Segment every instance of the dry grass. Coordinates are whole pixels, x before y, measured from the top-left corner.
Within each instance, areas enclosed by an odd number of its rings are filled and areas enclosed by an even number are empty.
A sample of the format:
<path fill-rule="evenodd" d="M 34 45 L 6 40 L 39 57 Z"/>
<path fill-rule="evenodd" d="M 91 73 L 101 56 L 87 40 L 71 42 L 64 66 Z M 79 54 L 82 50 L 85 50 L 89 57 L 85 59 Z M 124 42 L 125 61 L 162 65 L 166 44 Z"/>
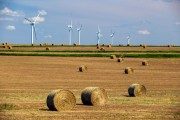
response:
<path fill-rule="evenodd" d="M 0 104 L 11 104 L 19 106 L 18 109 L 5 109 L 0 114 L 0 120 L 18 120 L 31 119 L 36 120 L 61 119 L 65 120 L 74 119 L 82 119 L 89 120 L 93 119 L 97 120 L 102 119 L 108 120 L 123 119 L 156 119 L 160 120 L 169 119 L 178 120 L 180 119 L 179 108 L 180 104 L 179 99 L 180 99 L 179 94 L 180 89 L 179 84 L 180 59 L 146 59 L 151 63 L 149 67 L 144 67 L 141 65 L 142 59 L 134 59 L 126 58 L 126 62 L 120 64 L 108 58 L 92 58 L 82 57 L 84 58 L 77 57 L 73 58 L 63 57 L 33 57 L 1 56 L 0 59 L 0 67 L 1 65 L 0 74 Z M 71 110 L 60 112 L 54 112 L 49 110 L 46 104 L 46 98 L 50 91 L 55 89 L 67 89 L 72 91 L 76 98 L 76 106 Z M 106 106 L 99 107 L 82 105 L 81 96 L 82 89 L 88 86 L 96 86 L 104 88 L 106 90 L 108 97 L 108 101 Z M 147 93 L 145 97 L 129 97 L 127 89 L 132 83 L 138 83 L 146 86 L 147 90 Z M 130 66 L 136 70 L 136 74 L 124 75 L 124 69 L 126 66 Z M 82 64 L 87 65 L 89 70 L 80 75 L 76 67 Z"/>

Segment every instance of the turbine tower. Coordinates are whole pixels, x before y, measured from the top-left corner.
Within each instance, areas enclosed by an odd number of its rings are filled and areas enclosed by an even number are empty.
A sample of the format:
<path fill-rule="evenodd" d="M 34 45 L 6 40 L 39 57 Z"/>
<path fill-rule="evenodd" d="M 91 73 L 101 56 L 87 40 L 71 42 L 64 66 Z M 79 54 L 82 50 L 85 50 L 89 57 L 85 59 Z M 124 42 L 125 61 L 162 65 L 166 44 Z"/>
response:
<path fill-rule="evenodd" d="M 115 32 L 113 32 L 113 34 L 111 30 L 111 35 L 110 34 L 111 40 L 111 45 L 113 45 L 114 37 Z"/>
<path fill-rule="evenodd" d="M 79 28 L 77 28 L 78 34 L 78 38 L 79 44 L 80 46 L 80 41 L 81 37 L 80 39 L 81 35 L 81 32 L 82 26 L 81 24 Z"/>
<path fill-rule="evenodd" d="M 40 14 L 40 12 L 35 19 L 34 21 L 27 19 L 29 18 L 25 18 L 29 23 L 30 21 L 31 29 L 31 43 L 33 46 L 34 42 L 34 36 L 37 41 L 36 33 L 35 28 L 35 26 L 36 22 Z"/>
<path fill-rule="evenodd" d="M 72 21 L 71 19 L 71 24 L 69 26 L 68 24 L 69 32 L 69 45 L 71 45 L 71 41 L 73 26 L 72 28 Z"/>
<path fill-rule="evenodd" d="M 130 35 L 126 36 L 128 46 L 130 43 L 130 36 L 128 36 Z"/>
<path fill-rule="evenodd" d="M 98 32 L 96 32 L 97 36 L 97 44 L 100 44 L 100 39 L 102 36 L 101 31 L 99 27 L 99 24 L 98 27 Z"/>

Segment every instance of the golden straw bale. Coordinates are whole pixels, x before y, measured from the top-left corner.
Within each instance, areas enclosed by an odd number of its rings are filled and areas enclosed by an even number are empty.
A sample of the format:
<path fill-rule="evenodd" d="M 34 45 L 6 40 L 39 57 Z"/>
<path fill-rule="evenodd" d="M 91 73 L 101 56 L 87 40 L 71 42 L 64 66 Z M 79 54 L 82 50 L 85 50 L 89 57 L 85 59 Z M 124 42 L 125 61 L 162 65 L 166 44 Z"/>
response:
<path fill-rule="evenodd" d="M 129 96 L 136 96 L 134 97 L 139 96 L 145 96 L 146 94 L 146 89 L 144 85 L 136 84 L 132 84 L 128 89 Z"/>
<path fill-rule="evenodd" d="M 118 58 L 117 61 L 118 62 L 122 63 L 124 60 L 124 58 Z"/>
<path fill-rule="evenodd" d="M 87 71 L 87 66 L 83 65 L 79 67 L 79 71 L 82 72 Z"/>
<path fill-rule="evenodd" d="M 108 45 L 106 46 L 110 48 L 113 46 L 110 44 Z"/>
<path fill-rule="evenodd" d="M 105 51 L 105 48 L 101 47 L 100 50 L 101 51 Z"/>
<path fill-rule="evenodd" d="M 133 46 L 131 44 L 127 44 L 127 46 Z"/>
<path fill-rule="evenodd" d="M 171 46 L 173 45 L 168 45 L 169 48 L 173 47 Z"/>
<path fill-rule="evenodd" d="M 143 60 L 142 63 L 143 66 L 148 66 L 149 64 L 147 60 Z"/>
<path fill-rule="evenodd" d="M 49 51 L 51 49 L 48 47 L 47 46 L 46 51 Z"/>
<path fill-rule="evenodd" d="M 13 49 L 11 45 L 10 47 L 8 44 L 7 48 L 10 50 Z"/>
<path fill-rule="evenodd" d="M 111 54 L 110 59 L 116 59 L 116 55 L 112 55 Z"/>
<path fill-rule="evenodd" d="M 97 87 L 88 87 L 84 89 L 81 94 L 81 99 L 84 105 L 89 105 L 98 106 L 102 106 L 106 104 L 107 102 L 107 98 L 108 100 L 107 94 L 105 90 L 105 89 Z"/>
<path fill-rule="evenodd" d="M 143 48 L 147 48 L 147 45 L 145 44 L 143 44 Z"/>
<path fill-rule="evenodd" d="M 47 100 L 46 101 L 47 105 L 50 110 L 58 111 L 65 110 L 69 110 L 75 107 L 76 103 L 76 99 L 74 95 L 71 91 L 67 90 L 56 90 L 52 91 L 47 97 Z"/>
<path fill-rule="evenodd" d="M 100 49 L 101 45 L 100 47 L 100 44 L 97 44 L 97 49 Z"/>
<path fill-rule="evenodd" d="M 124 72 L 126 73 L 124 74 L 129 74 L 134 72 L 134 69 L 130 67 L 126 67 Z"/>

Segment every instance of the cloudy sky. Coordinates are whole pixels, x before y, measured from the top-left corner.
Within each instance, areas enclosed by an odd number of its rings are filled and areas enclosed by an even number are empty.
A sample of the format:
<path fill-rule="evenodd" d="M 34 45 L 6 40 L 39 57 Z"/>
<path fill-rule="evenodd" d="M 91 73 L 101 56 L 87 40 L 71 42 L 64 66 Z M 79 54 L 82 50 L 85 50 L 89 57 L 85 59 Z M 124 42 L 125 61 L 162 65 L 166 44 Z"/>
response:
<path fill-rule="evenodd" d="M 44 43 L 54 43 L 56 44 L 69 43 L 69 33 L 67 25 L 70 24 L 71 18 L 73 23 L 72 43 L 78 43 L 78 33 L 77 29 L 80 24 L 82 24 L 81 39 L 81 44 L 96 44 L 97 39 L 96 32 L 98 32 L 98 24 L 100 28 L 102 36 L 99 43 L 109 44 L 111 39 L 110 37 L 111 31 L 115 32 L 114 39 L 114 44 L 127 44 L 127 36 L 130 36 L 130 43 L 136 45 L 143 43 L 153 45 L 165 45 L 169 44 L 180 45 L 180 0 L 0 0 L 0 43 L 4 42 L 8 42 L 16 44 L 31 44 L 31 28 L 29 23 L 24 19 L 25 17 L 33 21 L 37 18 L 36 27 L 37 40 L 33 40 L 35 44 Z M 36 18 L 39 12 L 40 16 Z"/>

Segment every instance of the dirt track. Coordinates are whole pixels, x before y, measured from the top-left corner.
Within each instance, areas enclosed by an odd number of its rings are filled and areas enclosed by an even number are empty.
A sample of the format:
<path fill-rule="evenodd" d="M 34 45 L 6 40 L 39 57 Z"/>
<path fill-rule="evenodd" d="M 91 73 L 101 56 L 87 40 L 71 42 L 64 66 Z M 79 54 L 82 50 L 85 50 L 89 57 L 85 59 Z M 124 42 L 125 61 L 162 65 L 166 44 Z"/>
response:
<path fill-rule="evenodd" d="M 9 110 L 2 109 L 0 112 L 0 118 L 5 120 L 28 119 L 46 120 L 51 119 L 60 119 L 64 120 L 83 119 L 134 119 L 180 119 L 180 99 L 179 95 L 180 91 L 180 59 L 148 59 L 150 66 L 142 66 L 141 63 L 142 59 L 136 59 L 126 58 L 124 63 L 118 63 L 114 60 L 107 58 L 82 58 L 74 57 L 76 58 L 52 57 L 13 57 L 0 56 L 0 67 L 1 65 L 0 74 L 0 105 L 7 104 L 13 105 Z M 49 111 L 46 105 L 46 98 L 50 91 L 55 89 L 67 89 L 72 91 L 75 95 L 77 99 L 77 105 L 73 110 L 61 112 Z M 107 105 L 103 107 L 83 106 L 80 97 L 82 89 L 89 86 L 97 86 L 105 88 L 108 94 L 109 100 Z M 145 85 L 147 89 L 147 97 L 128 97 L 127 89 L 132 83 L 137 83 Z M 124 74 L 124 68 L 129 66 L 135 69 L 134 73 L 128 75 Z M 80 65 L 84 65 L 88 66 L 88 70 L 83 73 L 78 72 L 78 68 Z"/>

